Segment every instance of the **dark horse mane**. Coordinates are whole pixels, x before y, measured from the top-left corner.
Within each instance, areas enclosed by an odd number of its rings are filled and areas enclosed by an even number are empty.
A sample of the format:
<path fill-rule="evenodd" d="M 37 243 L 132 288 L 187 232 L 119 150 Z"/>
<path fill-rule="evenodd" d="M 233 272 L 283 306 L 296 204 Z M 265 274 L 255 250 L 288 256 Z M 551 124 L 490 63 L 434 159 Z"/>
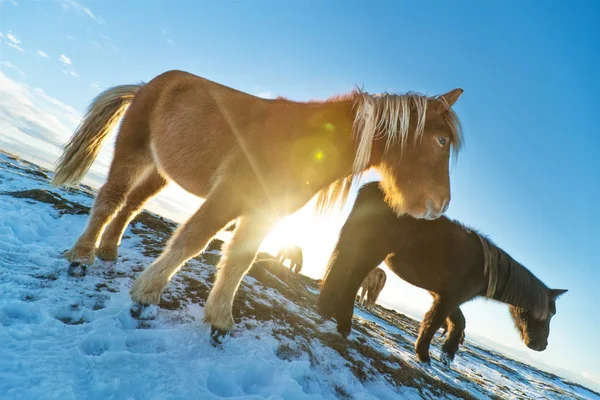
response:
<path fill-rule="evenodd" d="M 538 319 L 545 319 L 549 311 L 550 290 L 547 286 L 525 267 L 496 245 L 485 235 L 455 220 L 453 222 L 478 236 L 481 243 L 484 260 L 484 274 L 488 281 L 486 297 L 528 310 Z"/>

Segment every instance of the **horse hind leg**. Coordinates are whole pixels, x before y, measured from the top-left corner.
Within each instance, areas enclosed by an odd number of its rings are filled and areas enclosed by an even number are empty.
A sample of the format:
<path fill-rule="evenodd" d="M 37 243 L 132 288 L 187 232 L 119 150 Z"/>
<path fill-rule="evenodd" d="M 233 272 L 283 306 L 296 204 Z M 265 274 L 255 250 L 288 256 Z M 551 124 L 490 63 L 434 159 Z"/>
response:
<path fill-rule="evenodd" d="M 99 247 L 96 252 L 96 256 L 101 259 L 107 261 L 117 261 L 118 248 L 123 234 L 130 221 L 137 215 L 147 201 L 161 191 L 169 182 L 155 169 L 136 186 L 127 197 L 124 207 L 118 213 L 106 228 L 102 236 Z"/>
<path fill-rule="evenodd" d="M 193 216 L 183 225 L 176 230 L 162 254 L 148 267 L 142 272 L 134 282 L 130 290 L 131 299 L 134 303 L 131 312 L 134 317 L 139 317 L 145 306 L 158 304 L 162 292 L 172 277 L 185 262 L 201 252 L 216 233 L 228 223 L 240 215 L 240 211 L 233 202 L 236 196 L 227 191 L 220 193 L 218 189 L 211 193 Z"/>
<path fill-rule="evenodd" d="M 105 226 L 124 204 L 129 193 L 144 175 L 152 164 L 150 151 L 125 154 L 116 152 L 110 168 L 107 181 L 100 189 L 93 205 L 89 221 L 85 230 L 71 249 L 65 253 L 65 257 L 71 262 L 68 273 L 74 276 L 82 276 L 85 272 L 85 266 L 93 263 L 95 255 L 95 247 Z"/>
<path fill-rule="evenodd" d="M 234 325 L 232 313 L 233 300 L 242 279 L 250 267 L 263 240 L 271 230 L 277 221 L 275 219 L 256 214 L 240 217 L 238 225 L 231 240 L 223 250 L 222 257 L 217 267 L 218 272 L 214 286 L 210 293 L 205 306 L 204 315 L 204 322 L 211 324 L 211 335 L 214 342 L 219 342 L 221 337 L 225 335 Z"/>
<path fill-rule="evenodd" d="M 447 366 L 451 364 L 459 347 L 464 341 L 464 332 L 466 325 L 465 317 L 460 309 L 455 309 L 447 319 L 448 335 L 442 347 L 442 351 L 439 359 Z"/>

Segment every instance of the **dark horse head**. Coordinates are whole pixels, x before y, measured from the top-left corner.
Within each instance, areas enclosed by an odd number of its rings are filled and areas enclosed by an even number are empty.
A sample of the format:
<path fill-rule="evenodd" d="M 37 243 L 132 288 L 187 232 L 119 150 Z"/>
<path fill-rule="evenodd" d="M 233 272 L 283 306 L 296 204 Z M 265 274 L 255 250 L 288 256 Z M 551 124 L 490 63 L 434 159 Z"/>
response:
<path fill-rule="evenodd" d="M 567 292 L 567 290 L 561 289 L 549 289 L 548 298 L 548 308 L 545 316 L 537 316 L 532 312 L 520 307 L 510 306 L 510 312 L 513 319 L 523 341 L 530 349 L 538 351 L 544 351 L 548 344 L 548 338 L 550 331 L 550 322 L 552 318 L 556 313 L 556 307 L 555 302 L 558 297 Z"/>
<path fill-rule="evenodd" d="M 458 118 L 451 108 L 463 92 L 461 88 L 440 96 L 428 97 L 412 93 L 401 95 L 385 94 L 373 96 L 365 94 L 359 94 L 357 117 L 361 123 L 363 134 L 360 141 L 354 167 L 354 171 L 362 171 L 368 163 L 379 171 L 382 177 L 381 186 L 385 193 L 385 200 L 398 216 L 406 214 L 419 219 L 436 219 L 445 212 L 450 202 L 449 159 L 452 151 L 457 152 L 461 145 L 461 130 Z M 373 132 L 369 135 L 364 133 Z"/>

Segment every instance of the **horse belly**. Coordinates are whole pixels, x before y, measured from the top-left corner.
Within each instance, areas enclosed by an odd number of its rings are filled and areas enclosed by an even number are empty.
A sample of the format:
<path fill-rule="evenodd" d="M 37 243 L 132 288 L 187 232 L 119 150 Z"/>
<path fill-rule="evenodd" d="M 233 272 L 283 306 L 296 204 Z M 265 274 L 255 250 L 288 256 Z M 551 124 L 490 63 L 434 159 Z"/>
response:
<path fill-rule="evenodd" d="M 427 265 L 419 265 L 399 260 L 395 260 L 392 258 L 389 265 L 394 273 L 403 280 L 412 285 L 428 291 L 439 292 L 443 283 L 441 277 L 433 270 L 427 271 Z"/>
<path fill-rule="evenodd" d="M 191 141 L 183 135 L 158 135 L 152 138 L 152 149 L 155 162 L 163 174 L 187 191 L 201 198 L 206 198 L 212 187 L 212 183 L 215 179 L 215 173 L 219 168 L 219 163 L 214 156 L 210 155 L 206 146 L 202 146 L 202 141 Z"/>

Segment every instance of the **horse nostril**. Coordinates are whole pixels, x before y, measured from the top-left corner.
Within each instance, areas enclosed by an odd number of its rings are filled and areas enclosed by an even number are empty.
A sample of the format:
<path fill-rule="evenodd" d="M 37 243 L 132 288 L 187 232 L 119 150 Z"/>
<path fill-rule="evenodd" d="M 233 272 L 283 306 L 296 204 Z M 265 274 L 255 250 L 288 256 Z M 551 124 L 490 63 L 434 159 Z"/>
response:
<path fill-rule="evenodd" d="M 432 199 L 428 199 L 426 205 L 426 209 L 428 214 L 435 210 L 435 206 L 433 201 Z"/>
<path fill-rule="evenodd" d="M 449 206 L 450 200 L 449 198 L 446 198 L 443 203 L 441 213 L 444 214 L 447 210 Z"/>

